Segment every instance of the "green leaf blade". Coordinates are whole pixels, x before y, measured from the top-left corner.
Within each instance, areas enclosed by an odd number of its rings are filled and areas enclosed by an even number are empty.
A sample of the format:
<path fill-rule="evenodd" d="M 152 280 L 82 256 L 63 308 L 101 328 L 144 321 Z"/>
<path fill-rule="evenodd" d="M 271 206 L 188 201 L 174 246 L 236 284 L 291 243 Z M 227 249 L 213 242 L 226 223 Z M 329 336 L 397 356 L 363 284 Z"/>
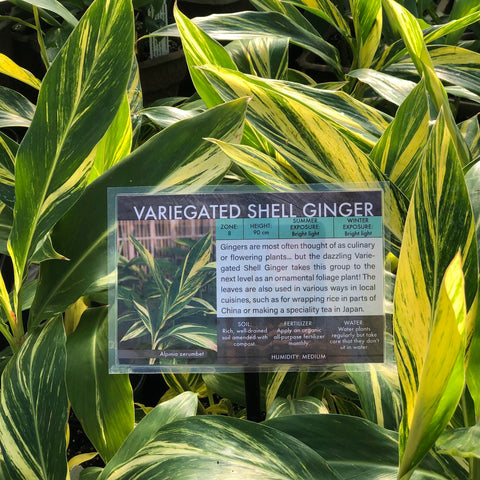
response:
<path fill-rule="evenodd" d="M 191 118 L 174 124 L 161 132 L 108 171 L 89 186 L 81 199 L 56 228 L 53 237 L 55 246 L 71 260 L 68 264 L 55 261 L 42 263 L 40 275 L 42 279 L 32 308 L 30 322 L 39 322 L 50 310 L 60 312 L 75 301 L 96 281 L 101 281 L 106 289 L 107 265 L 107 239 L 108 231 L 105 225 L 107 213 L 107 203 L 105 192 L 108 187 L 153 186 L 153 191 L 172 185 L 184 185 L 183 191 L 189 190 L 187 185 L 203 185 L 219 181 L 230 166 L 230 162 L 219 149 L 203 139 L 212 136 L 227 141 L 238 142 L 242 136 L 246 104 L 246 100 L 242 99 L 215 108 Z M 72 235 L 77 239 L 75 243 L 71 242 Z M 163 156 L 157 155 L 160 149 Z M 95 219 L 92 223 L 92 211 Z"/>
<path fill-rule="evenodd" d="M 44 237 L 53 226 L 78 198 L 86 182 L 91 163 L 87 155 L 103 135 L 116 114 L 129 77 L 132 56 L 133 32 L 132 11 L 128 1 L 119 0 L 108 2 L 97 2 L 88 10 L 47 73 L 40 90 L 36 111 L 31 125 L 20 146 L 16 159 L 15 216 L 9 246 L 14 265 L 16 286 L 18 292 L 28 260 L 38 240 Z"/>
<path fill-rule="evenodd" d="M 277 430 L 257 424 L 228 417 L 212 416 L 198 416 L 168 424 L 146 443 L 137 450 L 135 456 L 126 463 L 108 465 L 98 480 L 150 480 L 159 476 L 176 479 L 197 478 L 209 478 L 213 480 L 255 479 L 296 480 L 340 480 L 340 478 L 316 452 L 294 438 Z"/>
<path fill-rule="evenodd" d="M 133 394 L 128 375 L 108 375 L 108 332 L 107 309 L 103 307 L 94 309 L 89 309 L 83 314 L 79 325 L 73 334 L 69 336 L 67 343 L 67 385 L 69 398 L 76 416 L 80 419 L 85 432 L 96 449 L 105 461 L 110 460 L 120 447 L 134 426 L 134 415 Z"/>
<path fill-rule="evenodd" d="M 408 477 L 448 422 L 459 400 L 465 382 L 463 367 L 466 340 L 465 314 L 472 307 L 477 291 L 478 265 L 474 223 L 469 199 L 458 156 L 441 114 L 429 141 L 407 218 L 398 270 L 394 301 L 394 325 L 397 360 L 404 399 L 404 417 L 402 423 L 400 444 L 401 462 L 400 475 Z M 464 264 L 459 259 L 459 251 Z"/>
<path fill-rule="evenodd" d="M 0 402 L 0 442 L 11 480 L 40 479 L 65 479 L 67 472 L 66 447 L 66 433 L 68 402 L 65 383 L 66 352 L 65 347 L 65 333 L 61 319 L 57 318 L 49 323 L 44 329 L 33 332 L 17 354 L 12 359 L 3 372 Z"/>

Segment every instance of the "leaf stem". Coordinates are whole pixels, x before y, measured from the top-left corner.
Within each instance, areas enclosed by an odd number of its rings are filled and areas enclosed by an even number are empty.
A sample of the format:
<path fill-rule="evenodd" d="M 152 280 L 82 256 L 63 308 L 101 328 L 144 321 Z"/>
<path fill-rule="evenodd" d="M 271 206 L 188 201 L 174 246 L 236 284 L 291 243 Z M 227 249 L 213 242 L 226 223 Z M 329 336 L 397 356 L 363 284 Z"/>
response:
<path fill-rule="evenodd" d="M 41 28 L 40 19 L 38 12 L 38 8 L 35 6 L 33 6 L 33 10 L 35 21 L 37 34 L 37 38 L 40 49 L 41 57 L 44 63 L 47 70 L 49 69 L 50 65 L 46 48 L 43 37 L 43 32 Z"/>
<path fill-rule="evenodd" d="M 471 480 L 476 480 L 480 478 L 480 459 L 478 458 L 471 458 L 470 461 L 470 476 Z"/>
<path fill-rule="evenodd" d="M 5 323 L 0 323 L 0 331 L 8 341 L 14 352 L 20 347 L 24 337 L 23 323 L 18 321 L 17 317 L 11 305 L 10 300 L 3 277 L 0 272 L 0 305 L 2 309 L 10 327 L 10 332 Z"/>

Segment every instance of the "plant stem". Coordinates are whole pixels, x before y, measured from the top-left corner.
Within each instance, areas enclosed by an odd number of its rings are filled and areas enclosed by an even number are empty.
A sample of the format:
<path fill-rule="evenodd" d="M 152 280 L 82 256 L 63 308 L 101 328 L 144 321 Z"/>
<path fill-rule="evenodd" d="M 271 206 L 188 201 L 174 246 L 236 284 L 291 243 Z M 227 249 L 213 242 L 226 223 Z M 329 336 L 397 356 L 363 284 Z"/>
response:
<path fill-rule="evenodd" d="M 33 6 L 33 11 L 35 20 L 37 35 L 37 39 L 39 44 L 41 56 L 47 70 L 49 69 L 50 65 L 45 45 L 43 38 L 43 33 L 41 27 L 40 20 L 37 7 Z"/>
<path fill-rule="evenodd" d="M 471 458 L 470 461 L 470 476 L 471 480 L 476 480 L 480 479 L 480 459 L 476 458 Z"/>
<path fill-rule="evenodd" d="M 18 350 L 22 343 L 24 334 L 23 323 L 18 321 L 18 319 L 11 305 L 10 300 L 3 277 L 0 272 L 0 305 L 2 309 L 10 327 L 10 332 L 7 327 L 3 322 L 0 327 L 0 331 L 8 341 L 14 352 Z"/>

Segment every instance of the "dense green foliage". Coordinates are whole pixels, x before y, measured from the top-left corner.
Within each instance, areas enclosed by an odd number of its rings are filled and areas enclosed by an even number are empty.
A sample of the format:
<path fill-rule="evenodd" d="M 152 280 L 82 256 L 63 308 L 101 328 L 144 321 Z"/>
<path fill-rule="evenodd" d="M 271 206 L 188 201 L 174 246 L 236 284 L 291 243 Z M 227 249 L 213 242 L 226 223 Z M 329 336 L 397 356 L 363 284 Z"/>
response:
<path fill-rule="evenodd" d="M 0 480 L 65 480 L 70 469 L 90 457 L 67 458 L 69 404 L 106 466 L 83 469 L 80 479 L 305 479 L 480 479 L 480 312 L 478 306 L 478 256 L 480 188 L 480 130 L 477 117 L 462 117 L 465 104 L 480 104 L 479 1 L 460 0 L 446 13 L 434 1 L 352 0 L 348 2 L 325 0 L 251 0 L 256 10 L 190 20 L 175 8 L 176 23 L 153 34 L 180 36 L 196 94 L 193 98 L 163 100 L 143 109 L 134 50 L 134 6 L 130 0 L 96 0 L 85 12 L 83 2 L 32 1 L 19 3 L 15 20 L 36 30 L 47 73 L 41 80 L 0 53 L 0 71 L 40 91 L 35 105 L 13 89 L 0 87 L 0 250 L 13 264 L 13 279 L 0 275 L 0 332 L 9 346 L 0 354 Z M 132 386 L 128 375 L 108 375 L 106 307 L 88 307 L 105 302 L 109 272 L 107 265 L 106 188 L 127 186 L 182 187 L 182 191 L 220 182 L 263 185 L 287 191 L 292 184 L 360 182 L 384 188 L 387 238 L 385 257 L 386 304 L 397 367 L 338 372 L 276 372 L 261 375 L 262 402 L 269 419 L 257 424 L 244 420 L 244 388 L 242 375 L 218 374 L 165 376 L 170 389 L 153 409 L 143 406 L 141 420 L 136 425 Z M 200 335 L 197 315 L 210 315 L 213 307 L 195 297 L 208 278 L 210 236 L 196 243 L 168 283 L 149 252 L 136 241 L 137 261 L 121 266 L 139 276 L 148 269 L 151 276 L 144 296 L 127 283 L 120 289 L 123 302 L 138 315 L 123 340 L 142 335 L 156 349 L 178 334 L 199 345 L 214 347 L 208 327 Z M 168 323 L 188 306 L 194 335 Z M 308 72 L 295 70 L 289 55 L 300 50 L 313 66 Z"/>

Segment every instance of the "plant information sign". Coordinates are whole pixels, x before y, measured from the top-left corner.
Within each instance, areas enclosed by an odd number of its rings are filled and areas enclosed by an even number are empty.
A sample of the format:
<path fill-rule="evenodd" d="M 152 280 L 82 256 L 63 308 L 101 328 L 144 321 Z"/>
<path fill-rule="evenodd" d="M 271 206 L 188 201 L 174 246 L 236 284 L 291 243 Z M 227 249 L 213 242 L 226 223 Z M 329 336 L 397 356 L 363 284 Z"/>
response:
<path fill-rule="evenodd" d="M 282 367 L 318 368 L 347 363 L 384 363 L 383 216 L 382 189 L 323 191 L 273 192 L 233 190 L 228 192 L 181 194 L 144 194 L 115 190 L 109 193 L 113 204 L 111 219 L 116 228 L 110 240 L 111 263 L 117 274 L 111 287 L 110 338 L 112 371 L 234 371 L 265 370 Z"/>

